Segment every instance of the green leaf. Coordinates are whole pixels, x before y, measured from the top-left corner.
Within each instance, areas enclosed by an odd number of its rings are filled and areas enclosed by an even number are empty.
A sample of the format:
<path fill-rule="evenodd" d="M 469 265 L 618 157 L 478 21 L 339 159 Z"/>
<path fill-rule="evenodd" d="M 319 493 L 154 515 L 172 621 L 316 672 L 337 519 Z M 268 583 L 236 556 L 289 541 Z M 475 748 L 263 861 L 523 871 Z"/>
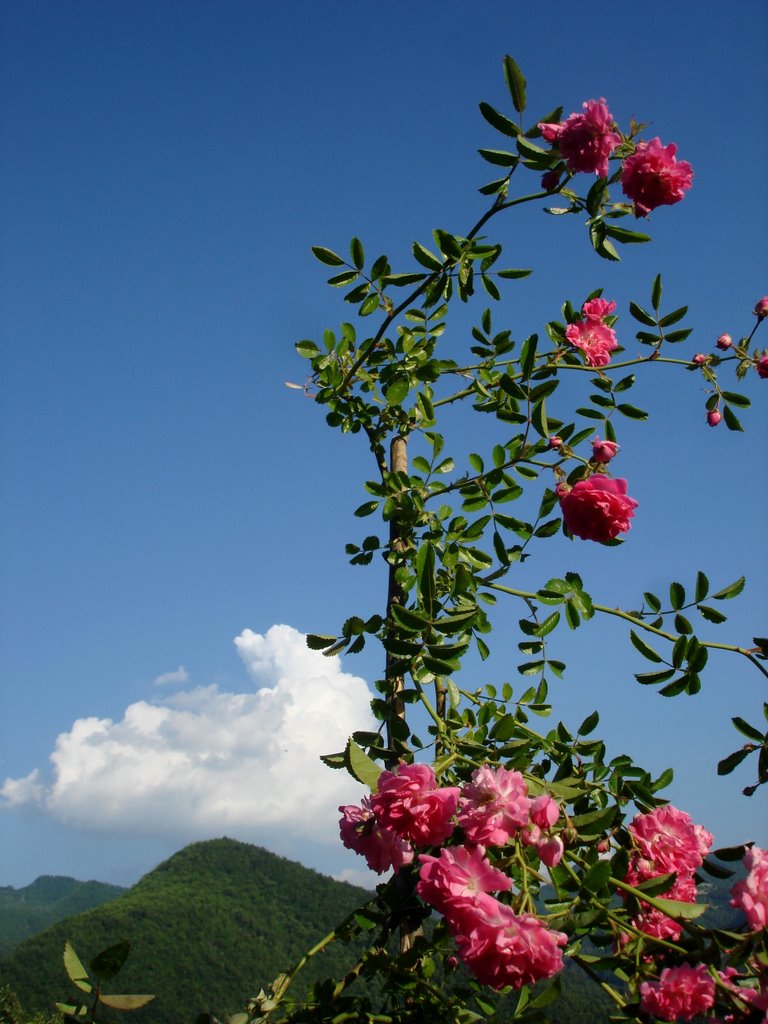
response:
<path fill-rule="evenodd" d="M 742 718 L 737 716 L 732 718 L 732 721 L 737 730 L 750 739 L 762 744 L 765 738 L 763 734 L 759 730 L 748 723 Z"/>
<path fill-rule="evenodd" d="M 699 612 L 706 620 L 715 624 L 719 624 L 727 620 L 727 616 L 718 610 L 708 606 L 701 605 L 697 607 Z"/>
<path fill-rule="evenodd" d="M 129 995 L 108 995 L 103 993 L 99 993 L 99 1002 L 113 1009 L 124 1011 L 129 1011 L 139 1009 L 155 999 L 154 995 L 141 994 Z"/>
<path fill-rule="evenodd" d="M 392 382 L 387 388 L 386 397 L 388 407 L 399 406 L 404 401 L 408 394 L 410 389 L 409 381 L 405 378 L 401 378 Z"/>
<path fill-rule="evenodd" d="M 412 248 L 412 252 L 416 261 L 426 268 L 432 271 L 439 271 L 443 269 L 443 265 L 441 261 L 422 245 L 417 242 L 413 242 Z"/>
<path fill-rule="evenodd" d="M 94 989 L 88 978 L 87 972 L 69 941 L 65 941 L 63 960 L 66 971 L 70 979 L 77 987 L 86 992 L 90 992 Z"/>
<path fill-rule="evenodd" d="M 376 511 L 379 505 L 379 501 L 370 501 L 364 503 L 357 508 L 353 514 L 357 517 L 365 517 Z"/>
<path fill-rule="evenodd" d="M 637 420 L 645 420 L 649 417 L 647 412 L 631 405 L 627 404 L 618 404 L 617 409 L 621 414 L 629 418 Z"/>
<path fill-rule="evenodd" d="M 322 650 L 326 649 L 336 642 L 338 638 L 335 636 L 331 636 L 312 634 L 307 634 L 306 639 L 307 647 L 313 650 Z"/>
<path fill-rule="evenodd" d="M 353 237 L 350 243 L 350 252 L 353 263 L 358 270 L 362 270 L 365 262 L 364 250 L 361 242 L 357 237 Z"/>
<path fill-rule="evenodd" d="M 359 276 L 358 271 L 353 270 L 343 272 L 328 279 L 328 284 L 334 287 L 341 287 L 351 283 Z"/>
<path fill-rule="evenodd" d="M 743 428 L 739 420 L 733 412 L 730 406 L 726 404 L 723 407 L 723 418 L 729 430 L 743 432 Z"/>
<path fill-rule="evenodd" d="M 416 561 L 416 568 L 419 593 L 422 605 L 431 617 L 434 613 L 436 600 L 435 583 L 435 559 L 433 546 L 429 543 L 423 543 L 418 551 Z"/>
<path fill-rule="evenodd" d="M 306 358 L 314 358 L 320 351 L 317 345 L 311 340 L 303 340 L 298 342 L 295 347 L 298 354 Z"/>
<path fill-rule="evenodd" d="M 654 310 L 658 311 L 661 303 L 662 293 L 662 281 L 661 274 L 657 274 L 653 283 L 651 300 Z"/>
<path fill-rule="evenodd" d="M 526 80 L 517 64 L 510 55 L 504 56 L 504 71 L 505 77 L 515 110 L 519 113 L 525 112 L 526 104 Z"/>
<path fill-rule="evenodd" d="M 705 913 L 708 908 L 708 904 L 691 903 L 683 902 L 662 897 L 656 897 L 657 902 L 664 913 L 673 918 L 688 920 L 693 920 Z"/>
<path fill-rule="evenodd" d="M 722 397 L 727 403 L 740 408 L 749 408 L 751 404 L 750 400 L 745 396 L 732 392 L 722 391 Z"/>
<path fill-rule="evenodd" d="M 657 321 L 641 307 L 636 303 L 630 300 L 629 307 L 631 315 L 639 322 L 647 326 L 654 327 L 657 325 Z"/>
<path fill-rule="evenodd" d="M 688 311 L 688 307 L 684 306 L 666 315 L 659 320 L 659 327 L 665 327 L 670 326 L 682 319 Z"/>
<path fill-rule="evenodd" d="M 94 974 L 102 981 L 109 981 L 120 971 L 130 952 L 130 943 L 125 940 L 111 946 L 97 954 L 90 962 L 90 967 Z"/>
<path fill-rule="evenodd" d="M 655 663 L 661 663 L 663 660 L 661 656 L 637 634 L 634 630 L 630 630 L 630 639 L 634 647 L 648 660 Z"/>
<path fill-rule="evenodd" d="M 586 718 L 581 724 L 578 730 L 579 736 L 584 736 L 588 735 L 592 732 L 599 722 L 599 712 L 596 710 Z"/>
<path fill-rule="evenodd" d="M 582 888 L 592 893 L 596 893 L 607 885 L 611 875 L 612 867 L 610 861 L 604 860 L 598 860 L 587 872 L 582 881 Z"/>
<path fill-rule="evenodd" d="M 651 240 L 651 236 L 638 232 L 614 226 L 610 224 L 606 223 L 605 228 L 607 235 L 624 244 L 635 243 L 643 243 Z"/>
<path fill-rule="evenodd" d="M 479 148 L 478 151 L 482 158 L 494 165 L 507 167 L 511 167 L 517 164 L 519 157 L 515 154 L 500 150 L 483 148 Z"/>
<path fill-rule="evenodd" d="M 744 588 L 745 584 L 745 577 L 743 576 L 737 580 L 711 596 L 713 599 L 720 600 L 732 599 L 740 594 Z"/>
<path fill-rule="evenodd" d="M 376 791 L 380 774 L 382 770 L 380 766 L 368 756 L 365 752 L 354 740 L 350 739 L 347 745 L 347 755 L 351 772 L 356 779 L 364 785 L 368 786 L 372 791 Z"/>
<path fill-rule="evenodd" d="M 672 582 L 669 589 L 671 607 L 674 610 L 679 610 L 685 602 L 685 588 L 678 582 Z"/>
<path fill-rule="evenodd" d="M 485 120 L 501 133 L 510 137 L 515 137 L 520 134 L 520 128 L 513 122 L 485 102 L 479 104 L 480 111 Z"/>
<path fill-rule="evenodd" d="M 517 279 L 526 277 L 533 273 L 531 269 L 504 269 L 495 272 L 497 277 L 504 279 Z"/>
<path fill-rule="evenodd" d="M 699 571 L 697 573 L 695 589 L 695 600 L 698 604 L 706 598 L 709 588 L 709 582 L 707 577 L 703 572 Z"/>
<path fill-rule="evenodd" d="M 323 264 L 334 267 L 344 265 L 345 261 L 331 250 L 320 246 L 312 246 L 311 250 L 314 256 Z"/>

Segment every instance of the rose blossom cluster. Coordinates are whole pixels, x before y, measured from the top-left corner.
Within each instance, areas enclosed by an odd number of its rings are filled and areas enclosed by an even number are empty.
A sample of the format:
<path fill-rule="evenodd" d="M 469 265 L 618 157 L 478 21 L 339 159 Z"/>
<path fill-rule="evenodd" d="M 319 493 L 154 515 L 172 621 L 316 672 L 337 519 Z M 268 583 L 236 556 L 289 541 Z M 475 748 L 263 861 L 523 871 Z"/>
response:
<path fill-rule="evenodd" d="M 512 880 L 488 861 L 486 847 L 504 845 L 514 838 L 535 848 L 541 861 L 552 868 L 563 856 L 563 841 L 551 831 L 561 814 L 557 803 L 547 794 L 531 798 L 521 772 L 487 766 L 476 769 L 464 787 L 438 787 L 433 768 L 424 764 L 400 764 L 392 771 L 381 772 L 376 791 L 360 806 L 341 806 L 340 832 L 344 845 L 363 855 L 371 868 L 380 873 L 393 867 L 397 870 L 414 859 L 413 845 L 439 847 L 459 827 L 464 835 L 461 845 L 441 847 L 438 856 L 421 853 L 417 893 L 445 918 L 463 960 L 479 981 L 497 989 L 507 986 L 519 987 L 556 974 L 563 966 L 561 947 L 567 942 L 565 934 L 552 931 L 533 914 L 517 914 L 490 894 L 512 890 Z"/>
<path fill-rule="evenodd" d="M 633 152 L 624 159 L 620 179 L 624 194 L 633 202 L 636 217 L 644 217 L 657 206 L 674 204 L 682 199 L 692 183 L 693 171 L 690 163 L 676 159 L 676 144 L 663 145 L 657 137 L 649 141 L 637 143 Z M 609 158 L 623 140 L 603 98 L 583 103 L 583 113 L 574 113 L 560 123 L 540 122 L 538 127 L 545 139 L 557 147 L 561 156 L 572 171 L 594 173 L 600 177 L 607 177 L 609 173 Z M 558 173 L 550 170 L 544 177 L 542 184 L 545 189 L 556 188 Z"/>
<path fill-rule="evenodd" d="M 614 330 L 606 323 L 606 319 L 616 308 L 616 303 L 599 298 L 585 301 L 582 308 L 582 319 L 567 326 L 565 330 L 565 336 L 569 343 L 583 352 L 587 365 L 594 367 L 602 367 L 609 364 L 611 352 L 619 347 Z"/>
<path fill-rule="evenodd" d="M 713 837 L 706 829 L 694 823 L 688 814 L 669 804 L 636 816 L 627 828 L 634 842 L 634 851 L 629 864 L 626 881 L 635 886 L 652 878 L 674 872 L 676 877 L 672 885 L 663 893 L 663 897 L 683 902 L 695 903 L 697 892 L 694 874 L 711 848 Z M 681 925 L 654 907 L 646 907 L 631 923 L 640 930 L 653 937 L 677 939 L 681 933 Z"/>

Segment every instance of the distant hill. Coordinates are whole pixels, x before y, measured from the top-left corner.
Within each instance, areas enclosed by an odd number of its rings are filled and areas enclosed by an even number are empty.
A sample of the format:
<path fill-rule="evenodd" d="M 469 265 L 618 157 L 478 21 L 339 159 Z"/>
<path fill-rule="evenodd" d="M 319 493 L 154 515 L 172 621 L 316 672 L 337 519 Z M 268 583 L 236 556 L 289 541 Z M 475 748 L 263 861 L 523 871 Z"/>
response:
<path fill-rule="evenodd" d="M 61 961 L 64 942 L 69 939 L 85 964 L 102 949 L 126 938 L 132 944 L 131 954 L 112 991 L 153 993 L 158 997 L 144 1010 L 129 1015 L 133 1023 L 172 1024 L 194 1020 L 200 1012 L 212 1012 L 221 1019 L 242 1008 L 241 1003 L 293 963 L 348 913 L 370 897 L 365 890 L 341 883 L 257 847 L 225 838 L 190 845 L 147 874 L 132 888 L 111 901 L 57 923 L 19 945 L 0 964 L 0 986 L 8 984 L 29 1012 L 49 1010 L 55 1002 L 74 997 L 76 992 L 67 978 Z M 343 969 L 346 958 L 332 946 L 305 972 L 311 981 Z"/>
<path fill-rule="evenodd" d="M 117 897 L 126 890 L 121 887 L 95 881 L 82 882 L 70 877 L 45 875 L 23 888 L 0 887 L 0 959 L 10 953 L 12 949 L 25 939 L 38 933 L 58 921 L 96 907 Z"/>

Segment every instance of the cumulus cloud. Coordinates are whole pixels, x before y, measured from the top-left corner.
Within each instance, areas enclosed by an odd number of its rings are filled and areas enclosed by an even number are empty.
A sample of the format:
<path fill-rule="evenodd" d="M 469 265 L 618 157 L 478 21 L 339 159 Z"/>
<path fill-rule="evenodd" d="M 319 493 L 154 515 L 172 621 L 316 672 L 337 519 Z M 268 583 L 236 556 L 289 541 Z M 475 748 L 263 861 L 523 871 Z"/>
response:
<path fill-rule="evenodd" d="M 22 779 L 7 779 L 0 791 L 7 808 L 35 804 L 56 819 L 73 827 L 197 839 L 224 833 L 277 848 L 306 837 L 315 842 L 338 842 L 336 806 L 359 800 L 361 789 L 346 773 L 325 768 L 317 757 L 340 749 L 353 729 L 371 729 L 370 694 L 364 680 L 343 671 L 339 657 L 326 658 L 308 649 L 303 635 L 288 625 L 275 625 L 263 636 L 246 628 L 235 640 L 236 647 L 255 685 L 246 692 L 224 692 L 214 685 L 183 690 L 151 703 L 141 700 L 127 707 L 120 721 L 93 717 L 77 719 L 69 731 L 58 736 L 51 758 L 51 781 L 46 785 L 37 770 Z"/>
<path fill-rule="evenodd" d="M 184 666 L 179 666 L 176 670 L 170 671 L 159 675 L 153 680 L 154 684 L 160 686 L 174 684 L 183 684 L 189 681 L 189 674 Z"/>

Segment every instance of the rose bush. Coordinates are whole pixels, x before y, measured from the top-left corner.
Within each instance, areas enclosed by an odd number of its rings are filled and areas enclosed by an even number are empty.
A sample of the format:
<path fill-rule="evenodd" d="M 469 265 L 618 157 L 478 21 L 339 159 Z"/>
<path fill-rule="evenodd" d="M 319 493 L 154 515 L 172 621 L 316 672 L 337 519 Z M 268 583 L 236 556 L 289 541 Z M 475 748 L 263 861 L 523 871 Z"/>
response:
<path fill-rule="evenodd" d="M 734 1021 L 762 1009 L 768 987 L 765 858 L 754 845 L 747 854 L 748 878 L 732 887 L 732 900 L 746 920 L 726 932 L 701 925 L 703 878 L 729 870 L 713 860 L 711 834 L 663 797 L 672 771 L 655 776 L 623 754 L 610 757 L 597 737 L 598 710 L 579 723 L 551 722 L 550 685 L 567 672 L 554 647 L 562 623 L 575 630 L 597 616 L 627 624 L 633 653 L 651 663 L 636 679 L 670 698 L 699 691 L 711 649 L 746 660 L 767 678 L 768 639 L 754 638 L 755 647 L 712 641 L 708 631 L 726 620 L 719 604 L 740 594 L 744 579 L 714 589 L 701 569 L 691 589 L 673 580 L 667 600 L 648 590 L 630 609 L 595 600 L 581 576 L 571 570 L 523 589 L 514 574 L 541 544 L 565 535 L 608 544 L 629 531 L 638 503 L 607 469 L 618 452 L 622 417 L 641 423 L 648 415 L 630 401 L 636 374 L 665 368 L 704 387 L 707 418 L 737 432 L 750 400 L 719 379 L 728 370 L 748 383 L 768 365 L 750 345 L 768 310 L 757 302 L 751 334 L 691 358 L 673 354 L 692 332 L 682 324 L 687 308 L 665 309 L 661 275 L 652 280 L 649 299 L 628 303 L 635 336 L 621 320 L 622 358 L 617 361 L 619 310 L 596 288 L 580 306 L 562 302 L 562 318 L 519 341 L 496 325 L 490 308 L 479 311 L 468 353 L 442 340 L 452 300 L 501 299 L 500 285 L 528 272 L 504 267 L 488 224 L 525 204 L 550 203 L 557 193 L 565 205 L 547 210 L 587 219 L 588 239 L 597 256 L 616 261 L 621 244 L 649 241 L 621 223 L 635 214 L 678 202 L 692 185 L 692 169 L 657 138 L 645 141 L 634 119 L 623 131 L 602 99 L 561 120 L 561 111 L 525 122 L 527 81 L 509 56 L 503 67 L 513 114 L 482 103 L 481 114 L 509 148 L 479 151 L 497 176 L 479 189 L 491 204 L 465 235 L 437 229 L 430 244 L 413 243 L 414 263 L 394 272 L 386 255 L 369 262 L 360 238 L 351 239 L 348 258 L 319 245 L 312 250 L 360 317 L 296 347 L 312 368 L 303 386 L 335 429 L 362 436 L 374 468 L 356 517 L 379 517 L 382 528 L 345 548 L 353 566 L 380 562 L 386 572 L 386 598 L 376 614 L 351 614 L 335 633 L 310 634 L 308 645 L 329 654 L 381 644 L 385 669 L 371 704 L 379 729 L 353 733 L 345 747 L 322 758 L 331 769 L 348 771 L 369 791 L 360 804 L 341 807 L 340 838 L 383 877 L 374 896 L 248 1006 L 253 1024 L 365 1020 L 379 1024 L 411 1024 L 415 1020 L 459 1024 L 498 1019 L 487 989 L 504 991 L 503 1019 L 535 1022 L 558 991 L 565 960 L 592 980 L 613 1006 L 615 1020 L 689 1019 L 700 1013 Z M 520 662 L 502 683 L 459 683 L 465 657 L 476 654 L 474 672 L 490 657 L 496 601 L 518 606 L 521 617 L 502 621 L 515 634 Z M 312 987 L 305 999 L 290 999 L 293 977 L 330 941 L 353 940 L 349 971 Z M 737 716 L 741 746 L 717 765 L 724 775 L 749 758 L 758 765 L 753 792 L 768 779 L 768 734 Z M 477 451 L 449 454 L 451 417 L 465 402 L 481 415 Z M 589 406 L 573 405 L 573 377 L 590 384 Z M 731 861 L 744 855 L 739 848 L 718 852 Z M 625 442 L 621 459 L 632 460 L 632 445 Z M 356 996 L 359 981 L 375 982 Z"/>

